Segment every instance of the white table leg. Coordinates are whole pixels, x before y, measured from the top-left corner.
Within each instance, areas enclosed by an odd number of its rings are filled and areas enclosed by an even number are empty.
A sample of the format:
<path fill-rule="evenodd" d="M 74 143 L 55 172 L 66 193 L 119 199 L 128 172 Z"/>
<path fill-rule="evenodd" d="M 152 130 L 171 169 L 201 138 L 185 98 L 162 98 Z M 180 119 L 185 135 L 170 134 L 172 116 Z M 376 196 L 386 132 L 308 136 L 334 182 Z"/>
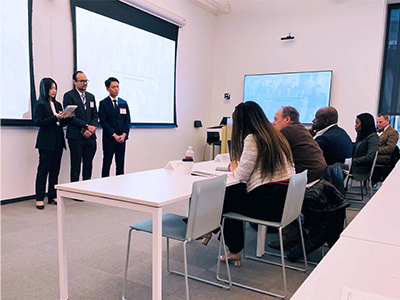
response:
<path fill-rule="evenodd" d="M 67 249 L 66 242 L 65 219 L 65 205 L 64 198 L 57 192 L 58 197 L 57 198 L 58 201 L 57 206 L 58 228 L 58 241 L 59 263 L 59 271 L 60 293 L 60 300 L 68 300 L 68 283 L 67 260 Z"/>
<path fill-rule="evenodd" d="M 163 208 L 159 207 L 154 209 L 153 216 L 153 220 L 152 253 L 152 263 L 153 261 L 152 270 L 152 300 L 162 300 L 162 209 Z"/>
<path fill-rule="evenodd" d="M 266 230 L 266 226 L 262 225 L 258 225 L 257 240 L 257 250 L 256 255 L 257 257 L 261 257 L 264 255 L 265 249 L 265 244 Z"/>

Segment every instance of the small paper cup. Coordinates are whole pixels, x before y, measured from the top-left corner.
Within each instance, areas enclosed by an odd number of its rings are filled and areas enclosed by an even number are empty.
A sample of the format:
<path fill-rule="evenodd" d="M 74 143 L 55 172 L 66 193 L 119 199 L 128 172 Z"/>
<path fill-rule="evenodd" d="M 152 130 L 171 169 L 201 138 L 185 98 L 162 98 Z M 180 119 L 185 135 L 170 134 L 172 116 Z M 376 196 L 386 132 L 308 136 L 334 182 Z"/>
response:
<path fill-rule="evenodd" d="M 183 171 L 186 174 L 191 174 L 191 172 L 193 168 L 193 163 L 194 165 L 193 161 L 182 161 Z"/>

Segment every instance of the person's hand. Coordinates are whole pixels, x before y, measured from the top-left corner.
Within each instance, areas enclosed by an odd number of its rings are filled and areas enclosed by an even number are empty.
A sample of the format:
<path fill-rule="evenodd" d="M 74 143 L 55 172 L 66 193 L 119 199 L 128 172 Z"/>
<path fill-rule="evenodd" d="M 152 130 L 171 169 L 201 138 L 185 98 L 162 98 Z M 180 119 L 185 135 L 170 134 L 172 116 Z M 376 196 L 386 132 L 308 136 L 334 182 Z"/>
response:
<path fill-rule="evenodd" d="M 60 113 L 56 114 L 57 119 L 62 119 L 66 117 L 66 112 L 58 112 Z"/>
<path fill-rule="evenodd" d="M 96 129 L 96 127 L 92 125 L 88 125 L 87 128 L 87 130 L 91 132 L 92 133 L 94 133 Z"/>
<path fill-rule="evenodd" d="M 89 138 L 92 134 L 92 132 L 88 130 L 85 130 L 83 135 L 85 138 Z"/>
<path fill-rule="evenodd" d="M 125 141 L 126 135 L 124 132 L 123 134 L 118 137 L 120 137 L 119 142 L 119 143 L 123 143 Z"/>
<path fill-rule="evenodd" d="M 71 118 L 76 116 L 75 113 L 76 112 L 72 112 L 69 116 L 68 118 Z"/>

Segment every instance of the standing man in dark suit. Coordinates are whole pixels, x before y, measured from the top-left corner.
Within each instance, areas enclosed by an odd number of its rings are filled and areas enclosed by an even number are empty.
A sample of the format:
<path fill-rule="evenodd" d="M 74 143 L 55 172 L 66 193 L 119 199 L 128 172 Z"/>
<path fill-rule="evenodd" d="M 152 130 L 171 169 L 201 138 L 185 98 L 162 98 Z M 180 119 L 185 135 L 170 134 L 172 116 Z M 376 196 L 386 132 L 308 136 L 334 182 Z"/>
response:
<path fill-rule="evenodd" d="M 102 177 L 108 177 L 110 172 L 110 168 L 114 154 L 115 154 L 116 171 L 116 175 L 124 174 L 124 163 L 126 144 L 126 140 L 128 139 L 130 127 L 130 114 L 128 105 L 126 101 L 118 97 L 119 91 L 119 80 L 113 77 L 109 77 L 105 82 L 106 89 L 109 93 L 109 96 L 102 100 L 99 105 L 99 113 L 100 123 L 103 129 L 103 137 L 102 141 L 103 149 L 103 156 Z"/>
<path fill-rule="evenodd" d="M 70 176 L 71 182 L 79 181 L 79 179 L 81 168 L 81 163 L 83 162 L 82 178 L 85 180 L 90 179 L 92 174 L 92 162 L 97 148 L 95 131 L 98 123 L 98 114 L 94 95 L 86 91 L 88 83 L 88 80 L 85 74 L 81 71 L 76 71 L 73 75 L 73 82 L 75 88 L 65 93 L 64 96 L 63 103 L 64 107 L 71 105 L 77 105 L 75 112 L 75 116 L 68 125 L 66 136 L 67 137 L 70 150 L 71 169 Z"/>
<path fill-rule="evenodd" d="M 327 164 L 330 165 L 337 163 L 344 163 L 345 159 L 352 157 L 353 145 L 351 139 L 345 130 L 341 128 L 337 125 L 338 119 L 338 111 L 333 107 L 323 107 L 316 112 L 313 120 L 313 124 L 311 133 L 323 152 L 324 157 Z"/>

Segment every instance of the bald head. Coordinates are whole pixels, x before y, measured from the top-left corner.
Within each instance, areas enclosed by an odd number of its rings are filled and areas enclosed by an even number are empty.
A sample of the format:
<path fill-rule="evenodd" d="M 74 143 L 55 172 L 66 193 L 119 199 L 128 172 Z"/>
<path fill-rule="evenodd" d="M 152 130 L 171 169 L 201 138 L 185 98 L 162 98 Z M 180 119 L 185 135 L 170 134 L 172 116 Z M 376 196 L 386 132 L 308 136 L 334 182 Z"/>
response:
<path fill-rule="evenodd" d="M 315 117 L 313 121 L 313 129 L 317 131 L 321 130 L 329 126 L 338 122 L 338 114 L 337 110 L 333 107 L 323 107 L 316 112 Z"/>

